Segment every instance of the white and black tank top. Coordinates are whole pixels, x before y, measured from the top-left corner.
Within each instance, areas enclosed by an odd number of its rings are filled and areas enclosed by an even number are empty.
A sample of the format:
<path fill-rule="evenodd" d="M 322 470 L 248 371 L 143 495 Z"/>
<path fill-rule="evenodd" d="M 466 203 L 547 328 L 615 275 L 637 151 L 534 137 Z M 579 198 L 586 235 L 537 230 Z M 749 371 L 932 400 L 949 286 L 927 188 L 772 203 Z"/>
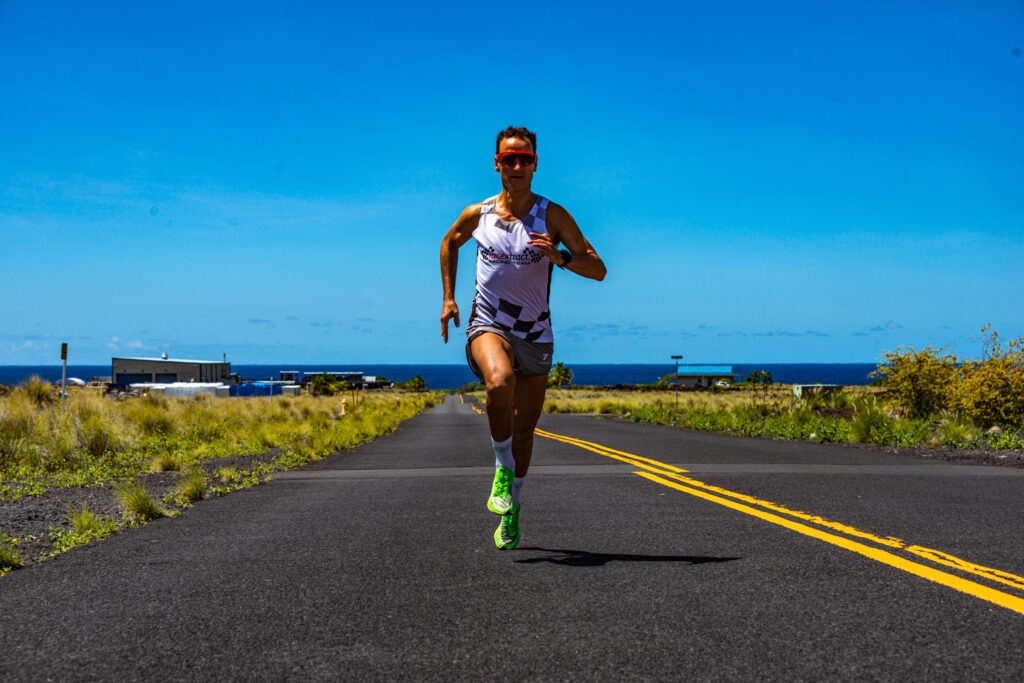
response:
<path fill-rule="evenodd" d="M 531 233 L 547 233 L 545 219 L 548 199 L 538 196 L 528 215 L 521 220 L 505 221 L 498 216 L 495 210 L 497 195 L 482 202 L 480 218 L 473 235 L 478 244 L 476 278 L 476 292 L 467 328 L 476 325 L 492 325 L 512 333 L 526 341 L 544 343 L 553 341 L 549 309 L 550 280 L 553 265 L 542 252 L 527 244 Z"/>

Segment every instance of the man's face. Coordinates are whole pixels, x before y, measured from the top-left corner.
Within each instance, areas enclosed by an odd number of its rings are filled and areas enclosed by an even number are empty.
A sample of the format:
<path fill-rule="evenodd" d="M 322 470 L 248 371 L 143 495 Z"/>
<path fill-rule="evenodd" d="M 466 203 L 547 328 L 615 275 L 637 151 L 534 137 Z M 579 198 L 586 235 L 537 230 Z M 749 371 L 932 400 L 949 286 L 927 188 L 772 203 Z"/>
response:
<path fill-rule="evenodd" d="M 500 173 L 503 187 L 513 190 L 528 190 L 531 186 L 533 174 L 537 166 L 535 156 L 532 163 L 529 163 L 522 158 L 514 154 L 509 155 L 505 153 L 523 152 L 534 153 L 533 147 L 530 141 L 515 137 L 502 139 L 500 143 L 498 155 L 504 159 L 495 159 L 495 170 Z"/>

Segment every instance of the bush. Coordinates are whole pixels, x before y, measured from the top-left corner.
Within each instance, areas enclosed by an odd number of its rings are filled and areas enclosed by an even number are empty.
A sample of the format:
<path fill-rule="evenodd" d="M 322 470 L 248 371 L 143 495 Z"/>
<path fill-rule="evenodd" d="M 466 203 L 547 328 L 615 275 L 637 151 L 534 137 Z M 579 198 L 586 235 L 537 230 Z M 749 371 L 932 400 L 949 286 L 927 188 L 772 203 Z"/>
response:
<path fill-rule="evenodd" d="M 194 469 L 185 473 L 184 477 L 179 486 L 179 491 L 183 500 L 188 504 L 191 504 L 206 497 L 206 493 L 209 481 L 205 473 L 199 469 Z"/>
<path fill-rule="evenodd" d="M 977 433 L 977 429 L 970 423 L 948 418 L 941 421 L 939 431 L 939 440 L 943 445 L 954 448 L 961 447 L 969 442 Z"/>
<path fill-rule="evenodd" d="M 985 335 L 982 360 L 965 362 L 963 368 L 963 375 L 953 391 L 953 404 L 967 417 L 982 426 L 1001 425 L 1008 426 L 1020 424 L 1024 417 L 1024 338 L 1019 337 L 1009 343 L 1008 348 L 1002 348 L 997 333 L 987 326 L 980 331 Z"/>
<path fill-rule="evenodd" d="M 856 413 L 850 421 L 851 431 L 854 441 L 865 443 L 884 444 L 888 443 L 893 439 L 894 433 L 893 419 L 876 408 L 867 408 Z"/>
<path fill-rule="evenodd" d="M 939 355 L 944 349 L 935 349 L 930 346 L 918 351 L 908 346 L 899 346 L 896 351 L 883 354 L 884 361 L 871 375 L 881 378 L 893 402 L 907 409 L 913 416 L 922 418 L 950 407 L 952 388 L 957 376 L 958 364 L 956 357 L 951 354 Z"/>
<path fill-rule="evenodd" d="M 333 396 L 348 389 L 347 381 L 339 380 L 332 376 L 327 374 L 320 374 L 315 377 L 310 385 L 310 393 L 315 396 Z"/>
<path fill-rule="evenodd" d="M 125 483 L 114 491 L 124 507 L 127 515 L 144 522 L 166 516 L 166 513 L 155 499 L 147 493 L 140 483 Z"/>
<path fill-rule="evenodd" d="M 38 406 L 48 405 L 56 401 L 52 385 L 36 375 L 32 375 L 23 385 L 18 388 L 18 392 Z"/>
<path fill-rule="evenodd" d="M 23 566 L 23 562 L 15 546 L 10 542 L 0 533 L 0 571 L 4 571 L 19 568 Z"/>
<path fill-rule="evenodd" d="M 424 391 L 428 388 L 425 380 L 420 375 L 416 375 L 403 384 L 403 388 L 408 391 Z"/>

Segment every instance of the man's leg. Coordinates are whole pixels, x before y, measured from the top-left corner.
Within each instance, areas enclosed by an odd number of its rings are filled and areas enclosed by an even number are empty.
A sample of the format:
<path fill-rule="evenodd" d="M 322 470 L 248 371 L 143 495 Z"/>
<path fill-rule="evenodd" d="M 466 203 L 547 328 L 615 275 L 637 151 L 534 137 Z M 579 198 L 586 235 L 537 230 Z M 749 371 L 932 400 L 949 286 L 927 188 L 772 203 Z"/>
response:
<path fill-rule="evenodd" d="M 510 344 L 497 334 L 486 332 L 474 337 L 470 344 L 470 351 L 474 361 L 481 372 L 486 386 L 486 399 L 487 415 L 492 439 L 499 442 L 507 440 L 513 433 L 513 406 L 516 378 L 514 371 L 514 355 Z"/>
<path fill-rule="evenodd" d="M 493 513 L 506 515 L 513 506 L 511 491 L 515 467 L 512 432 L 513 428 L 513 405 L 516 376 L 513 370 L 514 358 L 511 347 L 507 341 L 497 334 L 485 332 L 473 338 L 470 344 L 470 353 L 485 382 L 487 391 L 487 414 L 495 456 L 495 476 L 487 506 Z"/>
<path fill-rule="evenodd" d="M 515 459 L 515 476 L 510 489 L 513 504 L 508 513 L 502 517 L 502 522 L 494 534 L 496 546 L 502 549 L 513 549 L 518 545 L 520 538 L 519 518 L 522 490 L 532 457 L 534 431 L 542 411 L 548 376 L 524 376 L 518 373 L 515 377 L 512 448 Z"/>
<path fill-rule="evenodd" d="M 548 379 L 547 375 L 533 376 L 523 376 L 517 373 L 515 379 L 513 406 L 513 452 L 516 463 L 515 473 L 517 478 L 525 477 L 530 466 L 535 428 L 542 414 Z"/>

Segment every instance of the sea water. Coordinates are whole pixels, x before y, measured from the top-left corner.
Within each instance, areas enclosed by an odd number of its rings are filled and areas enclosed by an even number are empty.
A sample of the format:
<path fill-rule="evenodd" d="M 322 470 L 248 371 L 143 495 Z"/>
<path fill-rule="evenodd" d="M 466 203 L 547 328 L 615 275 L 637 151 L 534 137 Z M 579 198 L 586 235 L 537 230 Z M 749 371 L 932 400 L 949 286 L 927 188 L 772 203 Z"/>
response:
<path fill-rule="evenodd" d="M 253 365 L 245 364 L 232 364 L 232 372 L 239 373 L 244 380 L 278 380 L 280 371 L 314 372 L 319 371 L 339 372 L 344 371 L 361 372 L 365 375 L 384 376 L 388 381 L 403 382 L 417 375 L 422 377 L 430 389 L 454 389 L 477 379 L 465 364 L 453 365 L 423 364 L 347 364 L 297 365 L 282 363 Z M 742 380 L 754 370 L 766 370 L 775 382 L 790 384 L 818 383 L 848 385 L 865 385 L 874 380 L 869 375 L 877 366 L 872 363 L 821 363 L 809 364 L 787 363 L 735 363 L 731 365 L 734 375 Z M 656 382 L 666 375 L 674 373 L 675 364 L 567 364 L 574 372 L 573 385 L 646 384 Z M 50 366 L 0 366 L 0 384 L 19 384 L 34 374 L 49 382 L 60 382 L 61 366 Z M 109 377 L 112 369 L 109 365 L 68 365 L 67 376 L 87 380 L 91 377 Z M 725 362 L 714 365 L 730 365 Z"/>

